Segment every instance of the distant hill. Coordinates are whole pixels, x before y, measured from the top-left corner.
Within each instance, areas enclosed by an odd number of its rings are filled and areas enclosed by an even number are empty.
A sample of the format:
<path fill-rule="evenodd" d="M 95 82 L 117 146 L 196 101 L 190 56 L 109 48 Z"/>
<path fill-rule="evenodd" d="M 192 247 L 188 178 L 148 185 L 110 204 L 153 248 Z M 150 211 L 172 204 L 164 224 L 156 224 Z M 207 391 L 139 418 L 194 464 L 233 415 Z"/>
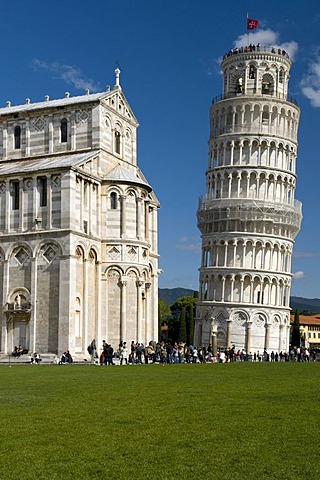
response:
<path fill-rule="evenodd" d="M 310 299 L 302 297 L 296 297 L 294 296 L 290 298 L 290 307 L 294 310 L 298 309 L 300 311 L 306 311 L 310 313 L 315 314 L 320 313 L 320 299 L 318 298 Z"/>
<path fill-rule="evenodd" d="M 180 298 L 186 296 L 192 296 L 192 298 L 194 294 L 194 290 L 188 289 L 182 287 L 178 287 L 176 288 L 171 288 L 173 289 L 166 288 L 162 288 L 164 289 L 159 288 L 159 299 L 163 300 L 166 304 L 170 306 L 174 304 L 178 298 Z"/>
<path fill-rule="evenodd" d="M 290 306 L 293 311 L 297 309 L 302 312 L 304 311 L 311 314 L 315 314 L 320 313 L 320 299 L 316 298 L 314 299 L 310 299 L 302 297 L 298 297 L 292 296 L 290 299 Z M 178 298 L 186 296 L 194 296 L 194 290 L 188 289 L 180 287 L 170 289 L 168 288 L 159 289 L 159 299 L 163 300 L 166 304 L 170 306 L 174 304 Z"/>

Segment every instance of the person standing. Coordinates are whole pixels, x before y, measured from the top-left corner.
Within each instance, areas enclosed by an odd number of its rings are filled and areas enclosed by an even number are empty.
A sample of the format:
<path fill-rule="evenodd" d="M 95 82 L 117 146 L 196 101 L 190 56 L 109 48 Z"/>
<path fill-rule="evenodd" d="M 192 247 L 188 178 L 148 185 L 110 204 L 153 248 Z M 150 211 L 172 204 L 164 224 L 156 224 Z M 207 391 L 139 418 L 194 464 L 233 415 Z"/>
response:
<path fill-rule="evenodd" d="M 122 346 L 120 348 L 120 365 L 122 365 L 124 361 L 127 366 L 128 364 L 128 349 L 126 345 L 126 342 L 123 342 Z"/>

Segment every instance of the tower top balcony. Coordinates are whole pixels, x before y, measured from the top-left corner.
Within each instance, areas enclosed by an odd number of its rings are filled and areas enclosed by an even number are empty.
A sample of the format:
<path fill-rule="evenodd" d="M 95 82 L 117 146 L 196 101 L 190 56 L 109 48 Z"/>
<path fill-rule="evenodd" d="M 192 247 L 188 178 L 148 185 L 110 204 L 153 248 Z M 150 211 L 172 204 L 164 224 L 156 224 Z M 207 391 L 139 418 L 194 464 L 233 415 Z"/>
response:
<path fill-rule="evenodd" d="M 261 46 L 258 44 L 232 49 L 224 55 L 221 64 L 223 75 L 223 99 L 228 99 L 242 95 L 251 96 L 255 98 L 268 96 L 269 99 L 288 101 L 288 85 L 291 62 L 288 54 L 285 50 L 278 48 L 266 46 Z M 296 104 L 295 100 L 289 99 L 292 103 Z"/>
<path fill-rule="evenodd" d="M 233 61 L 237 58 L 243 61 L 255 59 L 265 60 L 269 61 L 270 60 L 279 62 L 283 63 L 283 62 L 287 63 L 289 69 L 291 66 L 291 61 L 288 53 L 284 50 L 280 48 L 273 47 L 267 46 L 261 46 L 260 44 L 254 45 L 251 44 L 248 46 L 235 47 L 224 54 L 222 61 L 222 69 L 224 64 Z"/>

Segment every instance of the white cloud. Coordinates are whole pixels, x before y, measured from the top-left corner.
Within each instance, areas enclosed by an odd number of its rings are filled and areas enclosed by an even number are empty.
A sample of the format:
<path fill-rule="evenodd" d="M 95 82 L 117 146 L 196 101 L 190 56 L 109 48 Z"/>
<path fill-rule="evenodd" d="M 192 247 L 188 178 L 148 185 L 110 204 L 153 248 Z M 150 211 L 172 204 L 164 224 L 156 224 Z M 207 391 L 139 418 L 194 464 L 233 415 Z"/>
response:
<path fill-rule="evenodd" d="M 249 42 L 255 45 L 259 43 L 263 46 L 268 46 L 276 48 L 280 48 L 281 50 L 285 50 L 288 54 L 292 62 L 298 50 L 298 46 L 297 42 L 293 41 L 281 43 L 279 39 L 279 33 L 275 32 L 270 29 L 263 30 L 259 29 L 249 33 Z M 236 47 L 246 46 L 248 42 L 248 38 L 247 34 L 243 34 L 236 39 L 234 43 L 235 48 Z"/>
<path fill-rule="evenodd" d="M 200 242 L 198 243 L 183 243 L 185 244 L 179 243 L 180 244 L 176 245 L 176 248 L 181 250 L 190 251 L 198 253 L 201 251 L 201 246 Z"/>
<path fill-rule="evenodd" d="M 304 95 L 309 99 L 312 106 L 316 107 L 320 107 L 320 54 L 318 53 L 315 60 L 309 63 L 308 67 L 307 72 L 303 77 L 300 83 L 300 86 Z"/>
<path fill-rule="evenodd" d="M 294 273 L 293 274 L 293 278 L 296 279 L 301 279 L 305 278 L 305 275 L 303 271 L 298 271 Z"/>
<path fill-rule="evenodd" d="M 319 253 L 313 252 L 295 252 L 294 250 L 293 255 L 296 258 L 306 258 L 315 257 L 319 256 Z"/>
<path fill-rule="evenodd" d="M 175 248 L 182 250 L 195 252 L 198 253 L 201 251 L 201 243 L 198 238 L 189 238 L 185 236 L 178 239 Z"/>
<path fill-rule="evenodd" d="M 86 79 L 83 74 L 80 70 L 70 65 L 66 64 L 62 64 L 58 62 L 53 62 L 49 63 L 36 59 L 32 60 L 32 65 L 35 70 L 43 69 L 48 71 L 54 74 L 54 78 L 57 78 L 65 81 L 67 84 L 72 85 L 77 89 L 84 89 L 88 88 L 92 91 L 95 92 L 99 90 L 99 84 L 95 82 L 91 79 Z"/>

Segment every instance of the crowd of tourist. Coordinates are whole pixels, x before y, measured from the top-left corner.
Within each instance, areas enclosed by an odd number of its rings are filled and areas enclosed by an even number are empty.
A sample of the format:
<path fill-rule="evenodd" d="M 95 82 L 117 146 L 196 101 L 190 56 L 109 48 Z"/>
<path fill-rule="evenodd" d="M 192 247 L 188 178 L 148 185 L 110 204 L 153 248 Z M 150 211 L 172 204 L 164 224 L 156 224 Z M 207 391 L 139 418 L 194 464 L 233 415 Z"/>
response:
<path fill-rule="evenodd" d="M 307 362 L 316 360 L 316 352 L 305 348 L 292 348 L 289 352 L 259 351 L 246 353 L 244 349 L 236 349 L 234 345 L 229 348 L 219 349 L 214 353 L 211 345 L 196 348 L 193 344 L 188 345 L 182 342 L 178 343 L 164 342 L 151 342 L 146 346 L 143 344 L 132 341 L 130 345 L 125 342 L 120 342 L 118 349 L 115 351 L 111 345 L 103 340 L 102 351 L 99 357 L 94 340 L 94 347 L 88 347 L 92 362 L 102 365 L 115 365 L 115 359 L 119 360 L 120 365 L 134 365 L 154 363 L 164 364 L 199 363 L 222 363 L 243 361 L 262 362 Z"/>

